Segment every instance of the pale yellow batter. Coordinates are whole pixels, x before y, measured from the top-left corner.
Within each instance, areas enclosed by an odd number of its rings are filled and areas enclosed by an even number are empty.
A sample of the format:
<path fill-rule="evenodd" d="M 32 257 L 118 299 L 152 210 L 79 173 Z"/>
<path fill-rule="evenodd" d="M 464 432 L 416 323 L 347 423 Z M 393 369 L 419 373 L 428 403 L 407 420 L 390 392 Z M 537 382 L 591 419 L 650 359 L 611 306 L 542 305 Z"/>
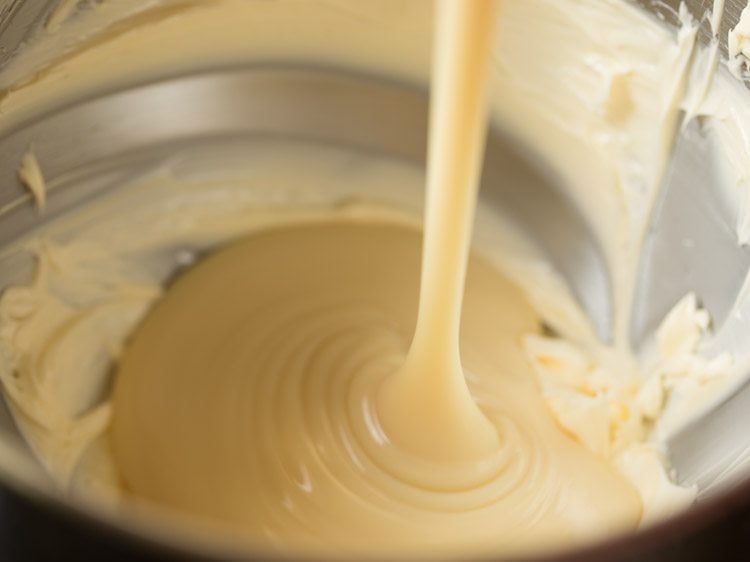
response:
<path fill-rule="evenodd" d="M 114 400 L 113 436 L 116 461 L 129 492 L 209 519 L 255 542 L 269 541 L 280 548 L 342 549 L 391 554 L 480 551 L 525 552 L 583 541 L 635 527 L 641 515 L 638 494 L 613 468 L 560 431 L 548 413 L 519 341 L 522 334 L 538 331 L 537 317 L 518 290 L 480 258 L 470 263 L 461 333 L 462 362 L 474 398 L 494 430 L 495 448 L 478 463 L 471 462 L 473 427 L 461 427 L 462 413 L 446 427 L 439 426 L 456 395 L 441 396 L 437 370 L 424 375 L 410 414 L 391 429 L 382 425 L 378 401 L 385 382 L 403 366 L 415 326 L 419 281 L 420 231 L 384 224 L 328 223 L 274 229 L 235 244 L 206 259 L 172 285 L 136 333 L 119 370 Z M 403 449 L 397 439 L 418 429 L 424 450 Z M 469 446 L 456 448 L 449 432 L 462 436 Z M 445 357 L 436 346 L 434 356 L 443 362 Z"/>
<path fill-rule="evenodd" d="M 520 553 L 573 545 L 634 528 L 689 504 L 695 492 L 671 484 L 651 432 L 679 379 L 721 379 L 727 362 L 703 360 L 694 352 L 709 323 L 691 297 L 682 302 L 659 330 L 656 356 L 641 364 L 625 343 L 634 267 L 684 85 L 684 71 L 695 33 L 688 20 L 677 38 L 620 0 L 505 0 L 497 22 L 489 80 L 492 113 L 552 163 L 600 237 L 612 268 L 616 305 L 616 339 L 611 347 L 598 342 L 557 276 L 497 217 L 479 221 L 482 257 L 471 257 L 463 305 L 463 261 L 467 260 L 484 118 L 482 56 L 490 42 L 491 22 L 480 2 L 448 19 L 467 26 L 444 30 L 449 53 L 466 53 L 436 71 L 421 287 L 418 231 L 412 224 L 420 182 L 402 170 L 375 166 L 348 178 L 342 158 L 322 149 L 279 146 L 240 153 L 248 164 L 236 186 L 225 179 L 188 185 L 172 163 L 114 199 L 50 228 L 32 246 L 38 258 L 37 277 L 28 285 L 7 290 L 0 301 L 0 377 L 15 414 L 61 488 L 129 514 L 151 515 L 153 506 L 196 516 L 200 526 L 261 546 L 411 553 L 439 547 L 441 552 Z M 64 1 L 37 43 L 2 74 L 7 127 L 54 100 L 157 74 L 248 60 L 324 61 L 411 77 L 425 76 L 431 2 L 218 2 L 107 2 L 77 19 Z M 163 247 L 214 248 L 249 233 L 180 277 L 164 294 L 151 264 Z M 121 361 L 113 401 L 108 400 L 106 374 L 113 361 Z M 262 192 L 271 183 L 284 194 L 286 207 Z M 350 205 L 352 192 L 361 200 L 387 200 L 391 205 Z M 539 334 L 540 318 L 567 339 Z M 168 213 L 179 207 L 183 221 Z M 279 28 L 288 42 L 277 44 Z"/>

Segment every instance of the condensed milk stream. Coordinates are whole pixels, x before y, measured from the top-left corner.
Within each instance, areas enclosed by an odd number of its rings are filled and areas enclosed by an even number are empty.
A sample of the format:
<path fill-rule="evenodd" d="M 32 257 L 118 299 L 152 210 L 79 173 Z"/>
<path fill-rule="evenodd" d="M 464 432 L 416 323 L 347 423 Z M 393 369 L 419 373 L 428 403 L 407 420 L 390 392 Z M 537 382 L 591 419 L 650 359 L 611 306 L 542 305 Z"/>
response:
<path fill-rule="evenodd" d="M 538 331 L 538 319 L 520 291 L 480 257 L 468 257 L 487 121 L 485 92 L 494 6 L 492 1 L 443 0 L 439 4 L 434 66 L 424 241 L 415 228 L 376 220 L 355 222 L 333 218 L 268 229 L 213 254 L 176 280 L 136 331 L 121 361 L 115 387 L 112 444 L 125 489 L 133 498 L 196 515 L 226 532 L 277 548 L 377 554 L 460 553 L 470 549 L 517 553 L 536 551 L 539 544 L 562 545 L 636 527 L 642 512 L 637 491 L 608 464 L 561 431 L 545 408 L 521 345 L 521 336 Z"/>
<path fill-rule="evenodd" d="M 435 44 L 427 181 L 427 193 L 419 306 L 415 334 L 404 366 L 387 380 L 381 392 L 378 408 L 381 424 L 396 445 L 425 459 L 440 463 L 462 461 L 476 470 L 494 457 L 500 446 L 496 431 L 471 398 L 464 376 L 459 353 L 459 334 L 461 307 L 487 124 L 486 91 L 491 35 L 494 22 L 494 0 L 482 0 L 475 2 L 440 2 Z"/>

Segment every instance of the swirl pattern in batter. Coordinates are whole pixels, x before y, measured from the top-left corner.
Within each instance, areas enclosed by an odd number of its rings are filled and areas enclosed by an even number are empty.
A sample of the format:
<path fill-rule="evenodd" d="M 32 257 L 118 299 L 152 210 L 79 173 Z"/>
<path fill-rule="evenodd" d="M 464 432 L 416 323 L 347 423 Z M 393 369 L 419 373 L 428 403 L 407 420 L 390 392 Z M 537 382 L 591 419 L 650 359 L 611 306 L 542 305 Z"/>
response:
<path fill-rule="evenodd" d="M 439 548 L 444 552 L 503 546 L 503 552 L 530 552 L 539 542 L 563 544 L 636 527 L 641 509 L 637 492 L 603 459 L 596 457 L 558 429 L 547 411 L 521 345 L 521 336 L 538 330 L 536 316 L 519 289 L 481 259 L 473 256 L 469 266 L 461 326 L 462 362 L 472 396 L 497 432 L 500 447 L 485 465 L 441 463 L 440 467 L 399 448 L 380 422 L 376 405 L 383 382 L 403 364 L 415 329 L 420 269 L 420 231 L 403 225 L 339 221 L 281 227 L 256 234 L 215 253 L 176 280 L 139 328 L 121 362 L 115 391 L 112 437 L 117 463 L 129 491 L 139 497 L 197 515 L 249 539 L 284 548 L 314 548 L 401 554 Z M 424 433 L 425 443 L 441 441 L 440 433 Z"/>

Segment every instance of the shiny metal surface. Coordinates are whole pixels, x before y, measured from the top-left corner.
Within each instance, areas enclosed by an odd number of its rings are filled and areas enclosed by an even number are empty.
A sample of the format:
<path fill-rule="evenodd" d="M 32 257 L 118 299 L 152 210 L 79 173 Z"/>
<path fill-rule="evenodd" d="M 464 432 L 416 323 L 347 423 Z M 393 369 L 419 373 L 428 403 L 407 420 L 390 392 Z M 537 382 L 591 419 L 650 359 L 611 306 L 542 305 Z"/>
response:
<path fill-rule="evenodd" d="M 682 296 L 694 292 L 711 315 L 714 332 L 734 332 L 728 338 L 726 334 L 709 350 L 713 354 L 724 352 L 728 342 L 747 340 L 749 327 L 740 322 L 729 323 L 728 318 L 750 270 L 750 247 L 739 245 L 736 230 L 738 211 L 723 198 L 719 187 L 726 179 L 720 171 L 710 132 L 705 129 L 700 118 L 682 115 L 687 119 L 678 126 L 673 151 L 645 241 L 634 302 L 631 340 L 637 345 L 653 333 L 659 321 Z M 750 423 L 750 384 L 744 384 L 716 404 L 707 412 L 670 437 L 667 444 L 668 458 L 678 481 L 686 485 L 697 485 L 703 497 L 726 488 L 750 475 L 750 435 L 745 429 Z M 726 57 L 727 34 L 738 20 L 746 2 L 726 1 L 719 29 L 713 30 L 706 15 L 721 3 L 705 0 L 687 4 L 698 17 L 698 46 L 705 46 L 712 40 L 714 31 L 718 31 L 720 50 Z M 673 14 L 679 4 L 673 3 L 666 10 Z M 663 15 L 665 8 L 663 3 L 660 9 Z"/>
<path fill-rule="evenodd" d="M 719 176 L 708 147 L 710 141 L 702 132 L 695 119 L 682 132 L 665 183 L 666 190 L 656 211 L 651 234 L 644 249 L 644 281 L 636 301 L 638 306 L 651 306 L 650 311 L 642 316 L 650 319 L 651 325 L 644 330 L 653 330 L 659 317 L 668 311 L 670 299 L 689 292 L 698 294 L 717 328 L 722 328 L 750 269 L 750 247 L 738 245 L 735 228 L 737 208 L 730 208 L 714 187 Z M 669 459 L 679 482 L 689 486 L 695 484 L 704 492 L 749 473 L 750 433 L 745 430 L 750 421 L 750 385 L 745 384 L 706 413 L 670 438 L 668 445 Z M 662 296 L 661 302 L 654 302 L 654 296 Z M 730 329 L 749 329 L 742 325 Z"/>
<path fill-rule="evenodd" d="M 750 434 L 747 430 L 747 424 L 750 417 L 750 383 L 746 383 L 735 393 L 730 395 L 707 414 L 694 422 L 677 434 L 669 443 L 669 457 L 675 469 L 679 481 L 686 485 L 696 485 L 708 495 L 714 488 L 725 489 L 740 480 L 746 479 L 750 468 Z"/>
<path fill-rule="evenodd" d="M 0 139 L 0 201 L 0 240 L 10 241 L 39 225 L 40 217 L 27 203 L 30 197 L 15 173 L 21 157 L 31 145 L 45 171 L 51 196 L 44 221 L 118 180 L 118 174 L 133 174 L 189 142 L 216 142 L 240 136 L 285 137 L 317 143 L 331 143 L 370 153 L 374 156 L 402 159 L 423 167 L 426 145 L 428 97 L 425 90 L 376 78 L 327 70 L 257 67 L 222 71 L 177 78 L 86 101 L 26 124 Z M 606 334 L 610 318 L 609 279 L 599 248 L 576 209 L 564 197 L 552 170 L 500 131 L 493 129 L 489 136 L 481 195 L 523 226 L 569 280 L 584 307 Z M 89 174 L 101 174 L 105 187 L 98 186 Z M 81 174 L 90 176 L 83 183 Z"/>

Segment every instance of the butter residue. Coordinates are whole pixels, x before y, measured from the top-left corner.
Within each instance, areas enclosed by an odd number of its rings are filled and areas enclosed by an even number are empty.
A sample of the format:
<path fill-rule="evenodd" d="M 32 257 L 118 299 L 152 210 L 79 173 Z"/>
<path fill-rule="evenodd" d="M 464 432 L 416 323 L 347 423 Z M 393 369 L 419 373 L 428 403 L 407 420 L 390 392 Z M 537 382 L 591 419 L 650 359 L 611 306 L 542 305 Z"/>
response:
<path fill-rule="evenodd" d="M 687 86 L 696 35 L 696 24 L 685 8 L 681 12 L 683 26 L 677 31 L 656 24 L 647 13 L 618 0 L 585 0 L 578 2 L 534 1 L 504 2 L 496 48 L 498 74 L 493 99 L 494 116 L 528 143 L 548 162 L 591 225 L 595 235 L 603 244 L 611 275 L 615 305 L 615 341 L 626 347 L 632 295 L 641 247 L 678 124 L 679 111 Z"/>
<path fill-rule="evenodd" d="M 46 183 L 36 156 L 31 147 L 24 155 L 21 160 L 18 171 L 19 178 L 23 184 L 29 191 L 38 210 L 43 210 L 45 206 L 47 190 Z"/>
<path fill-rule="evenodd" d="M 94 290 L 86 264 L 70 258 L 65 250 L 43 241 L 35 250 L 37 264 L 31 285 L 7 288 L 0 302 L 0 380 L 15 416 L 23 423 L 30 443 L 38 451 L 53 478 L 64 488 L 68 487 L 81 456 L 94 440 L 104 432 L 110 421 L 111 405 L 101 397 L 106 394 L 106 377 L 122 343 L 154 298 L 159 294 L 159 290 L 132 286 L 118 295 L 109 295 L 107 305 L 92 307 L 103 294 Z M 86 298 L 75 302 L 68 298 L 72 290 Z M 53 273 L 61 269 L 67 273 L 63 278 Z M 53 460 L 43 451 L 55 451 Z M 107 282 L 100 276 L 96 284 Z M 80 341 L 87 341 L 87 345 L 75 345 Z M 68 376 L 73 371 L 77 376 Z"/>
<path fill-rule="evenodd" d="M 727 66 L 734 76 L 739 79 L 745 78 L 750 64 L 750 3 L 741 11 L 740 18 L 736 25 L 729 31 L 727 40 L 728 56 Z"/>
<path fill-rule="evenodd" d="M 65 22 L 74 12 L 79 4 L 79 0 L 60 0 L 47 17 L 45 24 L 45 30 L 50 33 L 56 33 Z"/>
<path fill-rule="evenodd" d="M 720 29 L 724 16 L 724 0 L 715 0 L 710 13 L 704 13 L 701 25 L 709 24 L 705 34 L 710 37 L 702 42 L 696 40 L 686 94 L 681 105 L 685 113 L 683 124 L 700 114 L 702 106 L 712 90 L 714 79 L 720 60 Z M 695 22 L 691 23 L 683 16 L 683 27 L 690 26 L 697 27 Z M 681 3 L 681 16 L 685 5 Z"/>
<path fill-rule="evenodd" d="M 631 480 L 638 483 L 644 505 L 644 521 L 650 521 L 676 512 L 690 504 L 697 491 L 696 487 L 682 488 L 672 483 L 665 468 L 663 438 L 690 414 L 689 409 L 696 397 L 713 384 L 722 384 L 731 375 L 732 357 L 727 352 L 708 359 L 699 354 L 699 346 L 709 330 L 709 318 L 706 311 L 698 307 L 695 295 L 690 294 L 677 303 L 658 328 L 654 342 L 638 361 L 613 349 L 600 346 L 592 347 L 557 338 L 532 335 L 524 337 L 524 344 L 551 412 L 559 424 L 590 450 L 612 461 Z"/>

